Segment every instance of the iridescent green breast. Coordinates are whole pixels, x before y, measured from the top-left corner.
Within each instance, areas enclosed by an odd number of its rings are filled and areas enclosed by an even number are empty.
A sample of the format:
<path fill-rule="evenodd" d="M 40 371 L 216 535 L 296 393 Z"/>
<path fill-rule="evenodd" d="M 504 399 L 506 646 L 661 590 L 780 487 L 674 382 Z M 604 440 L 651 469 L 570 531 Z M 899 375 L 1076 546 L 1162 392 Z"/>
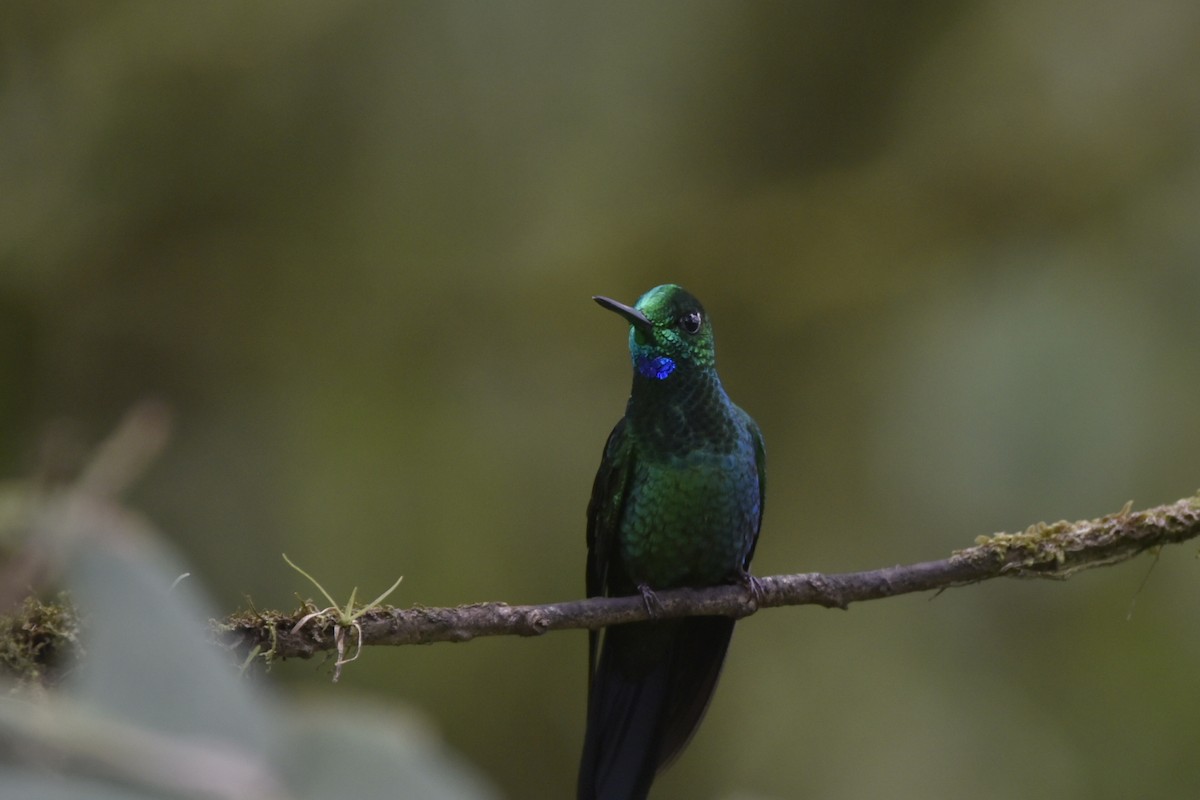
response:
<path fill-rule="evenodd" d="M 723 452 L 703 448 L 659 458 L 638 458 L 618 532 L 620 554 L 627 576 L 636 584 L 644 584 L 652 588 L 668 588 L 689 585 L 701 586 L 730 581 L 739 575 L 752 548 L 760 517 L 760 487 L 753 440 L 747 430 L 738 436 L 735 447 Z"/>

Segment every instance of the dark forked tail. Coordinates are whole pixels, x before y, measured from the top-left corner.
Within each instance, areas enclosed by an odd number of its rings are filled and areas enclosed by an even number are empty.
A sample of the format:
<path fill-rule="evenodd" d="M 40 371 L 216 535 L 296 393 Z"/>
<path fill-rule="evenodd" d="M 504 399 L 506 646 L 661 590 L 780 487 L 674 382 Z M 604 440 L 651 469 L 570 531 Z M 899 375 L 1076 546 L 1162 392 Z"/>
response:
<path fill-rule="evenodd" d="M 716 686 L 735 621 L 724 617 L 697 617 L 680 620 L 643 622 L 613 627 L 605 631 L 598 662 L 590 684 L 585 740 L 578 781 L 578 800 L 645 800 L 656 773 L 683 750 L 702 718 Z"/>

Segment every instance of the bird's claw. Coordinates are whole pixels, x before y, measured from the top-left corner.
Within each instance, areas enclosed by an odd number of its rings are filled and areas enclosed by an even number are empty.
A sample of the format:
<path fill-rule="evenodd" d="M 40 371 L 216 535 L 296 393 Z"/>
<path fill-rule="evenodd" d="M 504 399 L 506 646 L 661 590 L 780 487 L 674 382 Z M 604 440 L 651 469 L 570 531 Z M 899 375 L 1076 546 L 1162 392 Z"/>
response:
<path fill-rule="evenodd" d="M 765 600 L 766 592 L 765 588 L 761 581 L 747 571 L 743 571 L 739 577 L 740 583 L 751 593 L 754 603 L 756 609 L 762 606 Z"/>
<path fill-rule="evenodd" d="M 645 609 L 650 617 L 654 618 L 658 616 L 662 610 L 662 605 L 654 592 L 648 585 L 643 583 L 638 585 L 638 589 L 641 595 Z"/>

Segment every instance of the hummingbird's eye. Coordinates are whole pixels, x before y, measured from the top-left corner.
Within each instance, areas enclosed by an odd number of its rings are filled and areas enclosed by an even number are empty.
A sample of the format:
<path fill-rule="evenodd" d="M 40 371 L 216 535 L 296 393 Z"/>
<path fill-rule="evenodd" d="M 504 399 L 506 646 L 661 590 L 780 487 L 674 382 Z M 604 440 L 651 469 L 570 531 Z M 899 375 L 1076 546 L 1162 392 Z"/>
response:
<path fill-rule="evenodd" d="M 702 317 L 699 311 L 695 310 L 684 313 L 678 320 L 680 327 L 686 332 L 690 334 L 695 334 L 700 330 L 702 323 Z"/>

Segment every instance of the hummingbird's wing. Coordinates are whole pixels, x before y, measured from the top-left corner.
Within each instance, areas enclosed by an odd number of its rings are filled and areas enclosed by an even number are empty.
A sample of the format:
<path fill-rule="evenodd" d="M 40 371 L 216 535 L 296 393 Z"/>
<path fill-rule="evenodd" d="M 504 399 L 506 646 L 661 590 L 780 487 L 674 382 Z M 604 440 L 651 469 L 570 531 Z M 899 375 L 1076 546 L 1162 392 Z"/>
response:
<path fill-rule="evenodd" d="M 617 552 L 617 534 L 633 471 L 632 466 L 633 458 L 632 449 L 625 433 L 625 421 L 622 417 L 609 435 L 595 480 L 587 511 L 587 545 L 586 592 L 588 597 L 606 595 L 614 583 L 625 583 L 624 577 L 613 574 L 621 569 Z M 589 690 L 591 685 L 591 676 L 596 666 L 599 632 L 593 629 L 589 634 Z M 622 587 L 626 592 L 633 589 Z"/>
<path fill-rule="evenodd" d="M 765 499 L 766 475 L 765 458 L 765 448 L 761 431 L 753 419 L 743 409 L 738 409 L 754 441 L 758 483 L 758 515 L 752 540 L 743 564 L 743 569 L 748 572 L 760 532 Z"/>

